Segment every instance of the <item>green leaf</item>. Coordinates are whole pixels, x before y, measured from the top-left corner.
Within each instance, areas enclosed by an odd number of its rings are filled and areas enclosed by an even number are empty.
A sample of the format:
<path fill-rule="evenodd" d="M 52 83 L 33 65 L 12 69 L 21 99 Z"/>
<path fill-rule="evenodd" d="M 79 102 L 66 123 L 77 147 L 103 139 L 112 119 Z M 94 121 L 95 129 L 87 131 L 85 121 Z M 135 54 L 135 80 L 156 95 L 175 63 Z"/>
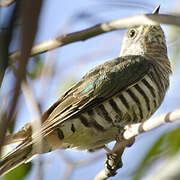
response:
<path fill-rule="evenodd" d="M 142 178 L 154 164 L 155 163 L 160 159 L 163 158 L 167 158 L 174 155 L 179 151 L 180 151 L 180 128 L 176 128 L 168 132 L 165 132 L 154 144 L 144 158 L 140 164 L 134 172 L 133 177 L 134 175 L 133 180 L 137 180 L 142 179 Z"/>
<path fill-rule="evenodd" d="M 29 163 L 23 164 L 19 166 L 12 170 L 8 173 L 2 177 L 2 180 L 23 180 L 30 171 L 32 167 L 32 163 L 30 161 Z"/>

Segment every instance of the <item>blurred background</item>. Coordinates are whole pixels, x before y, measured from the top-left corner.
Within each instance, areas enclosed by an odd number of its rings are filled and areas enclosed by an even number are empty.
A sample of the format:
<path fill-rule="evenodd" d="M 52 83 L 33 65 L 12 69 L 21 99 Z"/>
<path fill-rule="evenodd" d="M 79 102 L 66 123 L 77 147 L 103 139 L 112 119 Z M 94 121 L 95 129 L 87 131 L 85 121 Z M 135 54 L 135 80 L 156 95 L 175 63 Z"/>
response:
<path fill-rule="evenodd" d="M 34 96 L 39 108 L 43 112 L 53 103 L 69 88 L 75 83 L 89 70 L 93 67 L 107 60 L 118 56 L 120 51 L 122 38 L 125 30 L 120 30 L 103 34 L 84 41 L 72 43 L 68 45 L 30 58 L 27 63 L 26 78 Z M 154 8 L 159 4 L 161 4 L 160 13 L 165 14 L 173 14 L 180 15 L 180 1 L 176 0 L 151 0 L 147 1 L 139 0 L 78 0 L 74 1 L 44 0 L 42 4 L 37 31 L 34 43 L 35 44 L 54 38 L 62 34 L 79 31 L 97 24 L 119 18 L 140 14 L 151 13 Z M 131 147 L 126 149 L 123 155 L 123 168 L 118 170 L 118 174 L 115 177 L 109 178 L 114 180 L 119 179 L 123 180 L 140 179 L 164 179 L 163 175 L 172 179 L 180 179 L 180 171 L 177 170 L 180 166 L 180 123 L 176 122 L 171 124 L 167 124 L 151 131 L 137 136 L 135 144 Z M 93 153 L 83 152 L 72 150 L 58 150 L 53 152 L 34 158 L 32 162 L 20 166 L 2 178 L 7 180 L 14 179 L 27 179 L 25 180 L 36 179 L 49 180 L 50 178 L 54 180 L 91 180 L 100 170 L 104 168 L 105 151 L 101 150 Z M 170 87 L 162 104 L 153 116 L 156 116 L 162 113 L 171 111 L 180 107 L 180 32 L 180 27 L 163 25 L 162 26 L 166 36 L 169 56 L 173 70 L 170 80 Z M 9 132 L 16 131 L 26 123 L 36 118 L 32 111 L 27 104 L 23 93 L 20 93 L 18 101 Z M 6 108 L 12 94 L 16 71 L 16 64 L 10 64 L 5 73 L 0 92 L 0 113 Z M 2 59 L 4 42 L 3 38 L 10 21 L 12 19 L 15 3 L 0 8 L 1 42 L 0 41 L 1 50 L 0 55 Z M 8 52 L 11 53 L 19 49 L 22 37 L 21 30 L 21 19 L 16 19 L 13 26 L 13 30 L 8 47 Z M 28 16 L 34 16 L 33 13 Z M 113 146 L 112 142 L 109 147 Z"/>

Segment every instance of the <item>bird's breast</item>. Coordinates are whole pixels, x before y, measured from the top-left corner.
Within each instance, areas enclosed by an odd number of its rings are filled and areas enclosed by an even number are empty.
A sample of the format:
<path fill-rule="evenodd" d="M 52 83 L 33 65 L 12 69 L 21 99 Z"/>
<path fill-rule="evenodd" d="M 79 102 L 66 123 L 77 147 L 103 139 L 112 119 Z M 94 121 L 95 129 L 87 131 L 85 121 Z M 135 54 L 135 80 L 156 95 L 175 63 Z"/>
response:
<path fill-rule="evenodd" d="M 81 114 L 75 118 L 66 121 L 59 126 L 56 131 L 54 137 L 56 137 L 56 149 L 58 146 L 61 148 L 91 149 L 95 149 L 99 148 L 115 139 L 121 131 L 125 125 L 135 123 L 142 122 L 148 119 L 156 110 L 160 105 L 164 97 L 169 84 L 169 80 L 163 76 L 159 75 L 162 74 L 156 69 L 152 69 L 143 79 L 132 85 L 128 87 L 114 96 L 110 99 Z"/>

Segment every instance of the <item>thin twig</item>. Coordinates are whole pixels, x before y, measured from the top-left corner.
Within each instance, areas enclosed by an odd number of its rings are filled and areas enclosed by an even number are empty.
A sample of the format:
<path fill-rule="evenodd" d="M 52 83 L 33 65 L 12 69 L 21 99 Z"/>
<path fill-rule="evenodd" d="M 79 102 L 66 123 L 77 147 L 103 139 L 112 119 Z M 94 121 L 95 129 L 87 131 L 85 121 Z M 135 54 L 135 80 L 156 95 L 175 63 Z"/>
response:
<path fill-rule="evenodd" d="M 88 39 L 101 34 L 112 31 L 125 28 L 130 27 L 137 25 L 143 25 L 148 24 L 155 25 L 164 24 L 168 24 L 180 26 L 180 16 L 176 16 L 163 14 L 156 15 L 158 14 L 147 14 L 145 15 L 139 15 L 123 18 L 122 18 L 108 22 L 99 24 L 84 30 L 72 33 L 62 35 L 50 40 L 37 44 L 33 46 L 31 51 L 30 56 L 32 56 L 52 50 L 74 42 L 87 40 Z M 19 56 L 20 52 L 16 51 L 10 55 L 10 59 L 12 60 L 16 60 Z"/>
<path fill-rule="evenodd" d="M 148 120 L 142 123 L 139 123 L 125 126 L 123 135 L 122 144 L 121 142 L 117 142 L 114 147 L 111 154 L 108 151 L 107 156 L 106 162 L 105 165 L 107 166 L 96 175 L 95 180 L 105 180 L 112 176 L 116 175 L 116 171 L 120 168 L 122 167 L 121 157 L 126 147 L 130 147 L 128 143 L 131 142 L 131 139 L 140 134 L 144 132 L 145 132 L 149 131 L 166 123 L 173 122 L 179 120 L 180 120 L 180 109 L 178 109 L 174 111 L 168 113 L 162 114 L 154 118 Z M 116 149 L 116 151 L 114 154 L 114 149 Z M 117 143 L 118 145 L 120 147 L 117 147 Z M 128 144 L 124 144 L 124 143 L 126 143 Z"/>
<path fill-rule="evenodd" d="M 17 69 L 16 80 L 14 84 L 14 92 L 9 104 L 9 111 L 6 119 L 3 115 L 1 122 L 0 141 L 0 151 L 3 144 L 6 131 L 9 126 L 11 120 L 16 109 L 16 107 L 18 100 L 20 92 L 21 83 L 23 79 L 25 79 L 26 72 L 26 68 L 30 52 L 32 48 L 32 44 L 33 44 L 36 33 L 41 5 L 42 5 L 42 0 L 33 0 L 29 1 L 21 1 L 21 4 L 23 8 L 21 8 L 22 24 L 22 34 L 21 49 L 21 53 L 20 58 L 18 62 Z M 19 7 L 19 3 L 15 3 L 17 4 L 15 5 Z M 33 14 L 33 17 L 29 15 L 29 14 Z"/>
<path fill-rule="evenodd" d="M 8 68 L 9 60 L 9 46 L 12 38 L 13 32 L 14 22 L 15 24 L 18 8 L 17 3 L 16 6 L 14 6 L 12 13 L 10 11 L 9 14 L 11 17 L 8 23 L 6 18 L 5 20 L 4 18 L 4 23 L 7 24 L 8 24 L 6 28 L 4 28 L 0 34 L 0 88 L 4 77 L 4 76 L 7 66 Z"/>
<path fill-rule="evenodd" d="M 125 126 L 125 131 L 123 135 L 124 139 L 128 140 L 129 139 L 142 133 L 145 132 L 149 131 L 164 124 L 169 122 L 173 122 L 179 120 L 180 120 L 180 109 L 178 109 L 168 113 L 162 114 L 154 118 L 148 120 L 142 123 L 133 124 L 131 125 Z"/>
<path fill-rule="evenodd" d="M 5 38 L 4 36 L 5 43 L 2 41 L 4 44 L 2 45 L 3 47 L 3 52 L 1 52 L 1 59 L 0 61 L 8 61 L 6 62 L 2 62 L 0 63 L 1 67 L 0 78 L 0 86 L 1 88 L 2 79 L 3 81 L 5 71 L 7 67 L 9 59 L 8 57 L 8 53 L 9 43 L 10 43 L 12 34 L 13 28 L 14 23 L 16 14 L 19 7 L 19 4 L 17 3 L 14 8 L 11 19 L 9 25 L 8 30 L 6 32 Z M 1 148 L 3 145 L 6 132 L 7 129 L 9 125 L 11 119 L 14 113 L 16 104 L 18 97 L 16 96 L 18 93 L 19 87 L 16 87 L 14 91 L 14 95 L 12 99 L 13 99 L 12 104 L 10 106 L 9 116 L 7 116 L 7 112 L 2 112 L 1 116 L 0 117 L 0 151 L 0 155 L 1 153 Z M 17 86 L 19 85 L 17 84 L 16 84 Z M 6 54 L 7 52 L 7 56 Z"/>
<path fill-rule="evenodd" d="M 35 39 L 36 32 L 38 28 L 38 21 L 41 8 L 43 1 L 44 0 L 32 0 L 30 1 L 21 1 L 22 20 L 22 26 L 23 30 L 22 35 L 24 37 L 22 40 L 22 51 L 21 55 L 23 60 L 27 63 L 32 47 L 34 39 Z M 41 114 L 37 104 L 30 88 L 27 84 L 23 83 L 22 86 L 24 90 L 24 93 L 28 93 L 26 95 L 27 103 L 29 104 L 30 108 L 36 115 L 37 119 L 35 119 L 35 124 L 33 121 L 32 124 L 32 140 L 34 140 L 33 137 L 33 133 L 40 130 L 41 128 L 41 119 L 40 121 Z M 33 148 L 34 148 L 37 153 L 42 153 L 43 149 L 42 144 L 42 136 L 40 135 L 35 144 Z M 38 179 L 42 180 L 43 178 L 42 170 L 41 165 L 41 160 L 39 159 L 38 163 L 37 161 L 38 166 L 38 170 L 37 175 Z M 25 78 L 26 72 L 26 68 L 23 69 L 24 73 L 24 77 L 22 80 L 26 79 Z M 33 16 L 29 15 L 33 13 Z"/>

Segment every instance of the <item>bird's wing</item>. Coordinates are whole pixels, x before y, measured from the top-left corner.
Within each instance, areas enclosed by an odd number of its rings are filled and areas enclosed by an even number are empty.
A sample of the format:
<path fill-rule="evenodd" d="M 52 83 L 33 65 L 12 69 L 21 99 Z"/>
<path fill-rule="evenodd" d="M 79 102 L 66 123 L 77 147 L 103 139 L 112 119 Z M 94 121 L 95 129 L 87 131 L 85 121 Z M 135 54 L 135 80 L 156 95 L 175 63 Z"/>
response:
<path fill-rule="evenodd" d="M 43 136 L 47 135 L 55 129 L 56 129 L 59 124 L 65 121 L 71 117 L 73 117 L 84 111 L 93 107 L 100 103 L 101 103 L 108 99 L 117 93 L 123 90 L 141 80 L 149 70 L 152 65 L 150 61 L 140 56 L 127 56 L 125 57 L 119 57 L 106 62 L 105 63 L 94 68 L 90 71 L 76 84 L 70 89 L 56 102 L 43 114 L 42 119 L 42 127 L 41 132 Z M 33 134 L 34 137 L 38 137 L 40 132 L 36 132 L 38 133 Z"/>
<path fill-rule="evenodd" d="M 151 66 L 151 62 L 142 57 L 138 56 L 128 56 L 124 57 L 119 57 L 112 60 L 108 61 L 103 64 L 98 66 L 90 71 L 75 85 L 69 90 L 55 103 L 43 114 L 42 119 L 42 129 L 32 134 L 32 139 L 31 136 L 31 125 L 25 126 L 13 136 L 14 138 L 25 137 L 20 144 L 3 158 L 0 162 L 0 174 L 4 173 L 33 156 L 32 145 L 33 144 L 38 142 L 38 138 L 42 136 L 46 136 L 57 128 L 59 124 L 78 114 L 99 104 L 110 98 L 115 94 L 123 90 L 141 80 L 149 70 Z M 24 135 L 24 129 L 26 129 L 28 136 Z"/>

